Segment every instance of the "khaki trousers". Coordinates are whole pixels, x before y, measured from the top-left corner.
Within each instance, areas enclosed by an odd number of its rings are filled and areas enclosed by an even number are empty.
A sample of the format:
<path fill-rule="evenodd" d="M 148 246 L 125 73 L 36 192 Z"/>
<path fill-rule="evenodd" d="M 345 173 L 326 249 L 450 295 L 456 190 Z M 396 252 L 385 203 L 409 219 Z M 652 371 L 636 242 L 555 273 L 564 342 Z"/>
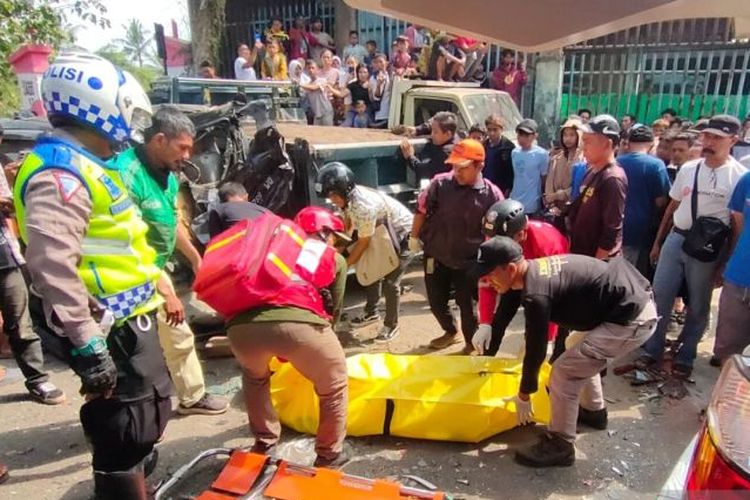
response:
<path fill-rule="evenodd" d="M 232 326 L 228 331 L 231 348 L 243 371 L 243 387 L 250 428 L 257 442 L 269 446 L 274 445 L 279 439 L 281 428 L 278 415 L 272 405 L 270 391 L 270 372 L 268 364 L 273 356 L 279 356 L 289 361 L 301 374 L 312 382 L 319 399 L 320 413 L 316 444 L 316 452 L 318 456 L 328 459 L 334 458 L 341 452 L 346 432 L 346 420 L 348 401 L 348 382 L 345 355 L 336 335 L 331 328 L 305 323 L 283 322 L 257 322 Z"/>
<path fill-rule="evenodd" d="M 187 407 L 191 406 L 198 402 L 205 394 L 205 383 L 201 365 L 196 353 L 194 342 L 194 335 L 186 321 L 175 327 L 170 326 L 166 321 L 166 315 L 163 308 L 159 308 L 157 317 L 158 327 L 158 336 L 168 369 L 175 387 L 178 398 L 181 405 Z"/>
<path fill-rule="evenodd" d="M 579 405 L 588 410 L 602 410 L 605 406 L 602 389 L 600 373 L 607 365 L 607 361 L 631 352 L 641 346 L 654 332 L 658 319 L 655 303 L 651 300 L 637 318 L 627 325 L 604 323 L 587 332 L 581 332 L 579 342 L 565 351 L 553 364 L 550 382 L 551 416 L 549 430 L 571 442 L 575 441 Z"/>

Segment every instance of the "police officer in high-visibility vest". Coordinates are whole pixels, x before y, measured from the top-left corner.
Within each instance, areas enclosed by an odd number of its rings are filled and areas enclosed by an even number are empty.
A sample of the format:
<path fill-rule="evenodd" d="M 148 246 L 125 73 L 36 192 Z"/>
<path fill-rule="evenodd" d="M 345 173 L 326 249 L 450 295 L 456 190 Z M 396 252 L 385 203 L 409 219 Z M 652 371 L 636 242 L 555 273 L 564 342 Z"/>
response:
<path fill-rule="evenodd" d="M 42 98 L 54 131 L 40 138 L 21 166 L 15 184 L 15 204 L 21 235 L 27 246 L 26 256 L 34 290 L 42 299 L 48 324 L 68 350 L 70 365 L 80 378 L 86 401 L 80 412 L 81 424 L 93 451 L 95 496 L 99 499 L 146 499 L 145 470 L 154 464 L 153 446 L 163 433 L 171 412 L 170 382 L 157 337 L 155 312 L 161 301 L 155 285 L 161 271 L 155 264 L 156 252 L 146 243 L 147 230 L 118 175 L 104 164 L 117 146 L 131 138 L 150 121 L 151 110 L 148 98 L 134 78 L 98 56 L 78 53 L 63 53 L 55 59 L 41 81 Z"/>

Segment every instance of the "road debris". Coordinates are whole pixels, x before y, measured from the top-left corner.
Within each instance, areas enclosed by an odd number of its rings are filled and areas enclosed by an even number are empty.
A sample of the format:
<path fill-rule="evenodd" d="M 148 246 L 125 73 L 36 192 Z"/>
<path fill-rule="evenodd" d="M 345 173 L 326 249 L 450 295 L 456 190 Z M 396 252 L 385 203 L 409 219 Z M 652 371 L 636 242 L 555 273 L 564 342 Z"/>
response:
<path fill-rule="evenodd" d="M 682 399 L 688 395 L 688 391 L 685 385 L 683 380 L 675 378 L 668 378 L 664 383 L 659 386 L 659 391 L 664 395 L 672 399 Z"/>
<path fill-rule="evenodd" d="M 620 476 L 624 476 L 624 473 L 617 468 L 618 467 L 613 466 L 612 465 L 611 470 Z"/>

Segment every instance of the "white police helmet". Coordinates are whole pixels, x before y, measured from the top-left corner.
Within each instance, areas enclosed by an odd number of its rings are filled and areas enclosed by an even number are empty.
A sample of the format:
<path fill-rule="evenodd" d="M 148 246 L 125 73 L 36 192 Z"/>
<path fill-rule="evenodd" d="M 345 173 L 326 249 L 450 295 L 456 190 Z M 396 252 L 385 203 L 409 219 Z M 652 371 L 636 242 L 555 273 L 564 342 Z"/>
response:
<path fill-rule="evenodd" d="M 54 125 L 57 118 L 71 119 L 93 128 L 105 136 L 113 143 L 121 143 L 129 139 L 138 139 L 140 130 L 150 125 L 151 107 L 150 102 L 143 89 L 133 76 L 117 68 L 110 62 L 98 56 L 85 53 L 62 53 L 52 63 L 44 75 L 41 84 L 42 98 L 50 120 Z"/>

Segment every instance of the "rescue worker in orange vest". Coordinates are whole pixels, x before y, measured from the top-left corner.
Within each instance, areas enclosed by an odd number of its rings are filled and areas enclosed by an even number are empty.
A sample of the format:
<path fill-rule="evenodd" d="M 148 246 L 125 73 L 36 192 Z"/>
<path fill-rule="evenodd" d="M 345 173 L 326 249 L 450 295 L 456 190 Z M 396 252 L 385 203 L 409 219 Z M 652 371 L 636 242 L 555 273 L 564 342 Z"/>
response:
<path fill-rule="evenodd" d="M 271 403 L 269 361 L 275 356 L 288 361 L 304 376 L 312 382 L 320 403 L 319 429 L 317 433 L 315 466 L 337 468 L 348 462 L 350 456 L 343 450 L 348 402 L 348 381 L 344 351 L 331 326 L 332 318 L 339 317 L 346 280 L 346 260 L 337 252 L 327 252 L 321 257 L 335 259 L 335 279 L 329 287 L 319 290 L 327 309 L 325 314 L 316 311 L 312 303 L 308 305 L 295 301 L 286 305 L 262 305 L 243 312 L 231 319 L 226 326 L 231 348 L 243 371 L 243 388 L 251 431 L 255 438 L 252 452 L 271 454 L 279 438 L 281 428 L 277 414 Z M 327 216 L 319 209 L 300 213 L 295 221 L 311 238 L 327 240 L 344 223 L 328 212 Z M 282 298 L 305 294 L 284 293 Z M 293 269 L 299 264 L 283 263 Z M 289 283 L 286 288 L 294 287 L 296 283 Z"/>

